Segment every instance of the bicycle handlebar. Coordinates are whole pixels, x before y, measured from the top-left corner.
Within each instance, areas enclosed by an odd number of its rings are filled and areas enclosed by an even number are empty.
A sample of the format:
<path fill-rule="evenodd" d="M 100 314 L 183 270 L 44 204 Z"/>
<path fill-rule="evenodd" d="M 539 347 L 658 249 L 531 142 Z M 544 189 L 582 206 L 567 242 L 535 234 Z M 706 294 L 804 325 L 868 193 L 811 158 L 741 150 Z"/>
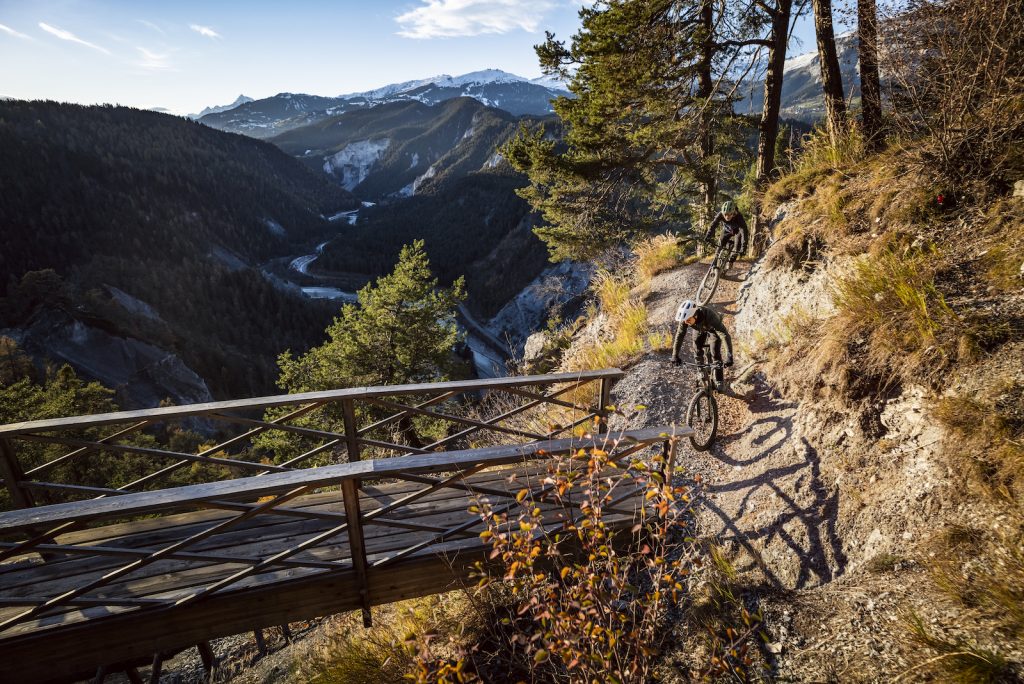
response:
<path fill-rule="evenodd" d="M 716 362 L 712 364 L 703 364 L 683 361 L 681 364 L 697 368 L 710 369 L 712 370 L 725 367 L 721 362 Z"/>

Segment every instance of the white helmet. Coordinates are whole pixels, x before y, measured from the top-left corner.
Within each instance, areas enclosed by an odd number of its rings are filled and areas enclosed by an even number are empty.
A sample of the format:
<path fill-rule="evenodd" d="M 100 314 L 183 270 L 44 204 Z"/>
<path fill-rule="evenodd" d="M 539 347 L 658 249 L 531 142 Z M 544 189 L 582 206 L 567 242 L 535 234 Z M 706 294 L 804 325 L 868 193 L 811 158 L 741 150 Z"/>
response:
<path fill-rule="evenodd" d="M 694 316 L 699 308 L 698 304 L 692 300 L 686 300 L 681 303 L 677 310 L 675 318 L 676 321 L 684 321 Z"/>

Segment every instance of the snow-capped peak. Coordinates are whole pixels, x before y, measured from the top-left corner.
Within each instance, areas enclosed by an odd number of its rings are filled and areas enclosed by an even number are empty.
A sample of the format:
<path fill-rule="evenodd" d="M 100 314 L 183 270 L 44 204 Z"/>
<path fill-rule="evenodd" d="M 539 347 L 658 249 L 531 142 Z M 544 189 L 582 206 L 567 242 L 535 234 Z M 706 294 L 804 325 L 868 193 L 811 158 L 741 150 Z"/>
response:
<path fill-rule="evenodd" d="M 554 90 L 567 90 L 567 84 L 557 77 L 549 75 L 542 75 L 542 76 L 529 80 L 530 83 Z"/>
<path fill-rule="evenodd" d="M 219 113 L 231 110 L 243 104 L 254 101 L 254 99 L 243 94 L 240 94 L 232 104 L 207 107 L 202 110 L 199 114 L 194 114 L 188 115 L 188 118 L 198 119 L 209 114 Z"/>
<path fill-rule="evenodd" d="M 529 79 L 498 69 L 487 69 L 456 76 L 445 74 L 387 85 L 373 90 L 340 95 L 339 99 L 348 99 L 360 97 L 371 99 L 379 99 L 427 86 L 432 85 L 439 87 L 464 87 L 470 85 L 481 85 L 507 83 L 527 82 L 553 89 L 566 90 L 565 85 L 550 77 L 541 77 L 537 79 Z"/>
<path fill-rule="evenodd" d="M 522 82 L 528 79 L 497 69 L 487 69 L 479 71 L 472 72 L 456 77 L 445 77 L 445 79 L 437 82 L 437 85 L 458 87 L 473 84 L 503 83 Z"/>

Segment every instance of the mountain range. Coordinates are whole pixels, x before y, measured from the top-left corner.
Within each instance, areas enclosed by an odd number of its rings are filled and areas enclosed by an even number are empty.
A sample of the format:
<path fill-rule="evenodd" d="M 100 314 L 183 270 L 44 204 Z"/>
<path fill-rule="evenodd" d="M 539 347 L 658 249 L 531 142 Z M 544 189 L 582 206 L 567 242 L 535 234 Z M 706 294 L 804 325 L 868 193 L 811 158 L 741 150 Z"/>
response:
<path fill-rule="evenodd" d="M 314 123 L 347 112 L 397 101 L 416 101 L 430 105 L 461 97 L 469 97 L 514 115 L 544 115 L 552 113 L 551 100 L 569 93 L 559 82 L 547 77 L 528 79 L 496 69 L 490 69 L 457 76 L 442 75 L 387 85 L 373 90 L 330 97 L 292 93 L 281 93 L 271 97 L 242 103 L 225 110 L 203 114 L 198 120 L 213 128 L 260 138 L 269 138 L 289 130 Z"/>
<path fill-rule="evenodd" d="M 533 225 L 528 205 L 513 192 L 526 183 L 505 161 L 497 150 L 522 127 L 554 126 L 554 117 L 516 116 L 465 96 L 430 105 L 414 100 L 397 100 L 366 109 L 357 109 L 277 135 L 269 141 L 368 203 L 337 238 L 327 243 L 309 273 L 318 277 L 359 283 L 390 271 L 402 246 L 423 238 L 433 267 L 444 283 L 466 275 L 470 307 L 477 315 L 491 316 L 547 266 L 546 251 L 531 231 Z"/>

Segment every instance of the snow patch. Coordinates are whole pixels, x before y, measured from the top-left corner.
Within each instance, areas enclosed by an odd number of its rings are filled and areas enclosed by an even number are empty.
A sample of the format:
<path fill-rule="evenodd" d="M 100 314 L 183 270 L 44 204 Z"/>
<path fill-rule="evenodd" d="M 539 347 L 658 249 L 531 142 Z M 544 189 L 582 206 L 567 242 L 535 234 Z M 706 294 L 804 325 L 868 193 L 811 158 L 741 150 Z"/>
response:
<path fill-rule="evenodd" d="M 390 139 L 382 138 L 377 140 L 364 140 L 351 143 L 338 152 L 325 159 L 323 168 L 325 173 L 336 175 L 340 178 L 341 184 L 345 189 L 351 191 L 367 177 L 371 168 L 381 157 L 390 144 Z"/>
<path fill-rule="evenodd" d="M 786 72 L 802 68 L 811 64 L 818 58 L 818 54 L 815 50 L 814 52 L 809 52 L 786 60 L 784 64 L 784 72 Z"/>
<path fill-rule="evenodd" d="M 281 224 L 274 220 L 269 218 L 264 219 L 264 223 L 272 234 L 279 237 L 284 237 L 288 234 L 285 229 Z"/>
<path fill-rule="evenodd" d="M 494 168 L 498 166 L 505 159 L 500 152 L 494 152 L 488 160 L 484 163 L 484 168 Z"/>
<path fill-rule="evenodd" d="M 419 158 L 418 153 L 414 152 L 412 155 L 412 157 L 410 165 L 409 170 L 415 169 L 419 163 Z"/>

